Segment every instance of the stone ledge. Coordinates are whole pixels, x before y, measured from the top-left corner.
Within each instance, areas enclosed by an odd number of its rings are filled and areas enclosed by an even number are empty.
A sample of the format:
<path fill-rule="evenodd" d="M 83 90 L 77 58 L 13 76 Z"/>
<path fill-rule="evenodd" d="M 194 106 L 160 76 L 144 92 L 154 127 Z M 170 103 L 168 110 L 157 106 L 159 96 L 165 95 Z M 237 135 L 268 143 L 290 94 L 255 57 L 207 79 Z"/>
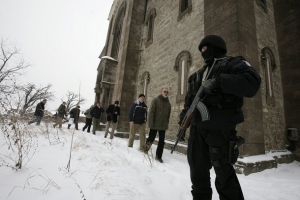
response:
<path fill-rule="evenodd" d="M 265 153 L 267 154 L 262 155 L 252 156 L 241 158 L 239 158 L 237 162 L 234 166 L 236 173 L 241 174 L 248 175 L 252 173 L 260 172 L 266 169 L 277 168 L 278 164 L 286 163 L 290 163 L 294 161 L 295 159 L 294 155 L 291 152 L 287 151 L 274 151 L 270 152 Z"/>

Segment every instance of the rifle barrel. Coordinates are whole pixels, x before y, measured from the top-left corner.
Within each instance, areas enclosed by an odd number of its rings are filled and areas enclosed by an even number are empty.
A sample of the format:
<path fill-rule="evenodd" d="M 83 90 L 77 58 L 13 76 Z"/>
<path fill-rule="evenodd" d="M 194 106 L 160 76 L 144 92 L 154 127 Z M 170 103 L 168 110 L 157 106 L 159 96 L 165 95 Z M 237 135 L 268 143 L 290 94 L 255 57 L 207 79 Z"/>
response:
<path fill-rule="evenodd" d="M 176 141 L 174 145 L 171 149 L 171 154 L 172 154 L 176 147 L 179 141 L 179 140 L 185 132 L 187 130 L 183 128 L 180 128 L 180 130 Z"/>

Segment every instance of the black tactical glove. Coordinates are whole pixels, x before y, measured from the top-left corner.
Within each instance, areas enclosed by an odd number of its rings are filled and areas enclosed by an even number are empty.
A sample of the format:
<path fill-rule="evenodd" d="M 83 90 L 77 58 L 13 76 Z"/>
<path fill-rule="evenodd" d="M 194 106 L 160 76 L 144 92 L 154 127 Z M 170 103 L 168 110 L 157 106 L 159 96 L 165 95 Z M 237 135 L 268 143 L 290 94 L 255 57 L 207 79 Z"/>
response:
<path fill-rule="evenodd" d="M 207 80 L 202 83 L 203 89 L 205 93 L 210 95 L 214 95 L 218 92 L 220 91 L 220 80 L 218 78 L 215 78 Z"/>
<path fill-rule="evenodd" d="M 180 118 L 180 121 L 177 123 L 181 126 L 183 119 L 181 120 Z"/>

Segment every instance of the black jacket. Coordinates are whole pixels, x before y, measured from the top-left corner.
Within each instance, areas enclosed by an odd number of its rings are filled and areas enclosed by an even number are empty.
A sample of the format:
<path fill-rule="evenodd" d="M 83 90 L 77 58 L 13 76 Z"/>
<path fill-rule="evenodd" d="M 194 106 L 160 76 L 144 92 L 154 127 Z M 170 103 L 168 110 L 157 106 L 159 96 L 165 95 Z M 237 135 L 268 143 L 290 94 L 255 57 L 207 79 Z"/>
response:
<path fill-rule="evenodd" d="M 120 114 L 120 107 L 118 106 L 114 106 L 114 104 L 113 104 L 109 105 L 109 106 L 106 111 L 107 117 L 107 121 L 111 121 L 111 120 L 115 123 L 117 122 L 118 118 L 118 117 Z M 115 113 L 116 111 L 117 113 L 117 114 Z"/>
<path fill-rule="evenodd" d="M 210 116 L 210 120 L 203 122 L 199 111 L 197 110 L 194 117 L 191 122 L 192 125 L 205 129 L 218 130 L 223 130 L 234 129 L 236 125 L 244 121 L 244 116 L 241 108 L 243 105 L 243 97 L 253 97 L 259 89 L 261 83 L 261 79 L 254 68 L 242 57 L 228 58 L 227 66 L 220 67 L 220 71 L 218 72 L 216 77 L 221 86 L 218 94 L 214 95 L 206 95 L 204 102 L 208 109 Z M 202 79 L 205 68 L 211 66 L 205 66 L 190 76 L 188 82 L 189 83 L 188 92 L 185 98 L 185 104 L 179 118 L 182 120 L 202 83 Z"/>
<path fill-rule="evenodd" d="M 95 106 L 95 108 L 94 106 L 90 112 L 91 116 L 94 118 L 95 118 L 99 119 L 101 116 L 101 115 L 104 111 L 104 110 L 101 106 L 100 108 L 97 106 Z"/>
<path fill-rule="evenodd" d="M 77 109 L 76 107 L 72 109 L 71 108 L 70 114 L 70 118 L 74 118 L 74 121 L 78 119 L 79 119 L 80 109 Z"/>
<path fill-rule="evenodd" d="M 37 116 L 43 117 L 44 113 L 44 104 L 45 103 L 41 102 L 37 104 L 36 109 L 34 115 Z"/>
<path fill-rule="evenodd" d="M 129 120 L 130 122 L 134 122 L 134 124 L 141 124 L 146 123 L 147 119 L 147 105 L 143 102 L 138 101 L 140 100 L 136 100 L 131 106 L 129 112 Z"/>

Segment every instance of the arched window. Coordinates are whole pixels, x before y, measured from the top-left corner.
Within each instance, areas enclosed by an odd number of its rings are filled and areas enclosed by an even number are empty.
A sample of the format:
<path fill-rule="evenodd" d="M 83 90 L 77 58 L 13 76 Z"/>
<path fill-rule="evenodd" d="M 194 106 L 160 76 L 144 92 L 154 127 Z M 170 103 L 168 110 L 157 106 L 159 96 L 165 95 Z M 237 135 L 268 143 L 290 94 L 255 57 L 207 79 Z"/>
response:
<path fill-rule="evenodd" d="M 120 46 L 122 30 L 123 22 L 125 14 L 126 8 L 126 1 L 124 1 L 120 7 L 118 11 L 118 13 L 115 22 L 113 30 L 113 43 L 111 53 L 111 57 L 115 58 L 116 60 L 118 59 L 118 55 Z"/>
<path fill-rule="evenodd" d="M 256 0 L 257 4 L 261 6 L 264 10 L 266 13 L 267 11 L 267 7 L 266 0 Z"/>
<path fill-rule="evenodd" d="M 179 0 L 179 10 L 178 21 L 180 21 L 183 17 L 184 16 L 188 13 L 192 11 L 192 1 L 190 0 Z"/>
<path fill-rule="evenodd" d="M 274 106 L 275 106 L 275 97 L 274 93 L 273 76 L 273 72 L 276 67 L 274 56 L 270 48 L 268 47 L 264 47 L 261 52 L 261 56 L 264 68 L 265 77 L 266 87 L 266 96 L 267 104 Z"/>
<path fill-rule="evenodd" d="M 178 54 L 178 55 L 175 62 L 174 70 L 178 72 L 178 78 L 177 91 L 176 102 L 178 103 L 181 101 L 183 101 L 187 92 L 187 83 L 188 73 L 188 69 L 191 64 L 191 56 L 189 52 L 187 51 L 183 51 Z"/>
<path fill-rule="evenodd" d="M 146 71 L 142 74 L 141 79 L 141 84 L 143 87 L 143 93 L 146 97 L 147 99 L 147 92 L 148 86 L 150 82 L 150 73 L 147 71 Z"/>
<path fill-rule="evenodd" d="M 188 2 L 190 1 L 186 0 L 181 0 L 181 10 L 180 8 L 181 12 L 182 13 L 188 9 L 188 4 L 189 6 Z"/>
<path fill-rule="evenodd" d="M 156 15 L 156 9 L 154 8 L 150 10 L 147 17 L 146 22 L 147 30 L 146 47 L 147 47 L 151 44 L 153 43 L 153 37 L 154 27 L 154 23 Z"/>

